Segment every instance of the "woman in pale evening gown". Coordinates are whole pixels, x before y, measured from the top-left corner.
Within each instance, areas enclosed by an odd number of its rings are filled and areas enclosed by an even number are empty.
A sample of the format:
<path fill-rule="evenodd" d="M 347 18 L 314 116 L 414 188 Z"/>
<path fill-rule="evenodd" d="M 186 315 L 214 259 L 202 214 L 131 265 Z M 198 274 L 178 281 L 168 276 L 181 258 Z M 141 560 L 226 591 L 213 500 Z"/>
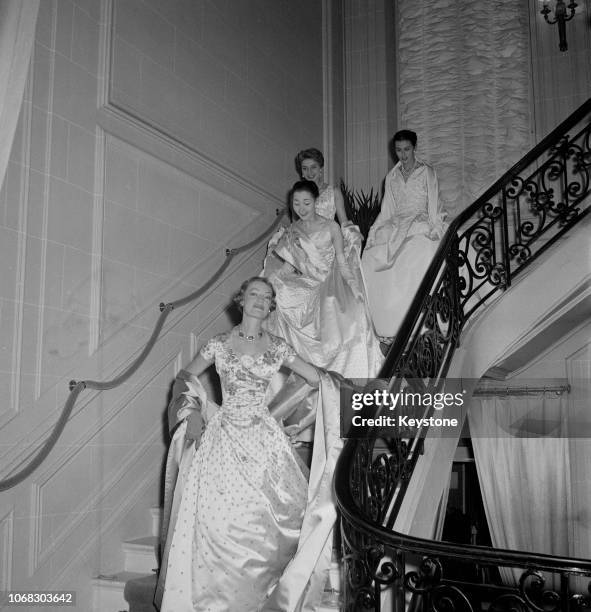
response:
<path fill-rule="evenodd" d="M 387 343 L 391 342 L 398 330 L 447 228 L 439 197 L 437 175 L 433 168 L 416 157 L 417 134 L 410 130 L 401 130 L 395 134 L 393 140 L 398 162 L 385 178 L 385 190 L 380 212 L 369 232 L 362 258 L 362 267 L 367 289 L 371 314 L 376 333 Z"/>
<path fill-rule="evenodd" d="M 237 301 L 243 309 L 242 322 L 229 332 L 217 335 L 207 342 L 193 361 L 181 372 L 173 393 L 173 418 L 181 420 L 171 444 L 167 469 L 165 501 L 167 531 L 156 598 L 162 612 L 251 612 L 259 610 L 296 551 L 307 499 L 307 474 L 288 437 L 267 410 L 266 395 L 269 381 L 283 364 L 316 387 L 320 377 L 317 369 L 300 359 L 286 341 L 263 329 L 262 323 L 275 308 L 275 291 L 267 279 L 256 277 L 244 283 Z M 197 376 L 214 362 L 222 384 L 223 402 L 220 408 L 208 401 Z M 196 451 L 192 438 L 201 440 Z M 202 437 L 200 433 L 204 421 L 206 426 Z"/>
<path fill-rule="evenodd" d="M 315 207 L 318 196 L 318 187 L 313 181 L 299 181 L 293 187 L 290 198 L 290 206 L 295 219 L 276 244 L 270 245 L 262 274 L 270 279 L 277 293 L 277 307 L 264 324 L 273 334 L 283 337 L 303 359 L 319 367 L 337 372 L 347 378 L 365 378 L 376 376 L 383 359 L 369 316 L 359 260 L 360 242 L 358 234 L 339 227 L 337 223 L 318 214 Z"/>

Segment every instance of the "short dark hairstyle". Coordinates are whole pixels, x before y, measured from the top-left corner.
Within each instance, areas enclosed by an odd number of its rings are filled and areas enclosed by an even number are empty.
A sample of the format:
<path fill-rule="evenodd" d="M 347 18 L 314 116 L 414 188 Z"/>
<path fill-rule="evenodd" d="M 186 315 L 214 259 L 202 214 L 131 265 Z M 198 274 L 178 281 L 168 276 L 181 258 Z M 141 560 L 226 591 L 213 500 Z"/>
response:
<path fill-rule="evenodd" d="M 236 295 L 234 296 L 233 301 L 242 313 L 243 308 L 244 296 L 249 287 L 253 282 L 258 281 L 262 282 L 270 288 L 272 293 L 272 298 L 270 308 L 270 313 L 276 309 L 276 292 L 272 284 L 267 277 L 255 276 L 244 281 Z"/>
<path fill-rule="evenodd" d="M 402 129 L 404 130 L 397 131 L 392 138 L 392 142 L 395 143 L 401 141 L 409 141 L 413 147 L 416 147 L 418 138 L 416 132 L 406 129 Z"/>
<path fill-rule="evenodd" d="M 296 156 L 295 160 L 295 164 L 297 172 L 300 177 L 302 176 L 302 162 L 307 159 L 311 159 L 317 162 L 322 169 L 324 166 L 324 157 L 321 151 L 315 148 L 309 148 L 300 151 Z"/>

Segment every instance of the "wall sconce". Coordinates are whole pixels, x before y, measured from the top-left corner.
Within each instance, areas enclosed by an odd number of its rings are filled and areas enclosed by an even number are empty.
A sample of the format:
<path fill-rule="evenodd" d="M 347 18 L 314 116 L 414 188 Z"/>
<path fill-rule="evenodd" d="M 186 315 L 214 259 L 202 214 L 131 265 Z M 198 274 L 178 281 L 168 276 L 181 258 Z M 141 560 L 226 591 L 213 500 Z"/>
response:
<path fill-rule="evenodd" d="M 567 6 L 563 0 L 556 0 L 554 11 L 554 17 L 552 20 L 547 16 L 551 13 L 551 9 L 548 6 L 550 0 L 543 0 L 543 6 L 541 13 L 548 24 L 553 24 L 558 23 L 559 39 L 559 47 L 561 51 L 567 51 L 568 48 L 566 38 L 566 22 L 573 18 L 577 4 L 576 2 L 572 1 Z M 567 9 L 571 12 L 567 16 Z"/>

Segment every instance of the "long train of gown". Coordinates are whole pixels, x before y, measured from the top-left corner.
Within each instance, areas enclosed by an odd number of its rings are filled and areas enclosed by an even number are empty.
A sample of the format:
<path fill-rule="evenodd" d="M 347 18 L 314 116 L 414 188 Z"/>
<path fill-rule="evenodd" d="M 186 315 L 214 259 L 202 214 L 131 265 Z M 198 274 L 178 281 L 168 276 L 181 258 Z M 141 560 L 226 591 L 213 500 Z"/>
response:
<path fill-rule="evenodd" d="M 377 334 L 386 337 L 395 336 L 404 318 L 420 284 L 439 246 L 440 241 L 447 228 L 439 203 L 437 175 L 431 167 L 423 163 L 416 168 L 405 183 L 398 163 L 385 178 L 385 191 L 380 212 L 370 231 L 361 261 L 368 294 L 370 312 Z"/>
<path fill-rule="evenodd" d="M 259 609 L 296 551 L 307 495 L 307 478 L 289 440 L 267 409 L 265 396 L 270 379 L 284 362 L 288 362 L 296 353 L 281 339 L 273 336 L 270 348 L 259 357 L 239 356 L 232 350 L 227 333 L 216 336 L 203 347 L 201 354 L 207 360 L 214 358 L 222 386 L 223 405 L 210 419 L 197 451 L 193 452 L 180 441 L 173 439 L 170 452 L 186 451 L 180 462 L 156 599 L 162 597 L 161 612 L 253 612 Z M 185 431 L 182 424 L 175 435 L 182 437 Z"/>
<path fill-rule="evenodd" d="M 333 479 L 337 461 L 343 446 L 343 441 L 340 437 L 340 392 L 342 385 L 350 385 L 349 381 L 332 372 L 325 372 L 321 374 L 319 389 L 308 392 L 313 404 L 316 417 L 315 424 L 314 447 L 308 487 L 308 500 L 303 521 L 297 552 L 282 574 L 276 586 L 262 607 L 262 612 L 316 612 L 321 602 L 333 551 L 333 531 L 337 515 L 333 491 Z M 292 396 L 297 402 L 299 399 L 297 390 Z"/>

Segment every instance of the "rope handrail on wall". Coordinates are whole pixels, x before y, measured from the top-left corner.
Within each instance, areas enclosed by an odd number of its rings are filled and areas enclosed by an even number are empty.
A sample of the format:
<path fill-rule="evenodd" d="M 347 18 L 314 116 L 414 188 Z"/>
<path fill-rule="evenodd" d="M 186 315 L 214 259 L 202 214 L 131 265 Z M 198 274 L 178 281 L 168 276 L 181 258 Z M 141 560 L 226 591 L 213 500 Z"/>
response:
<path fill-rule="evenodd" d="M 184 297 L 172 302 L 159 304 L 160 314 L 157 320 L 153 331 L 144 348 L 135 360 L 119 375 L 108 381 L 85 380 L 79 381 L 69 381 L 70 392 L 59 417 L 50 434 L 39 450 L 26 466 L 15 474 L 0 481 L 0 492 L 10 489 L 24 480 L 38 468 L 52 450 L 63 431 L 70 417 L 79 395 L 85 389 L 91 389 L 101 391 L 113 389 L 129 379 L 140 367 L 146 359 L 155 345 L 169 314 L 175 309 L 183 306 L 194 301 L 207 292 L 226 270 L 234 258 L 239 254 L 247 251 L 263 241 L 275 231 L 286 213 L 278 209 L 275 221 L 261 234 L 249 242 L 239 247 L 225 250 L 226 259 L 212 275 L 199 289 Z"/>

